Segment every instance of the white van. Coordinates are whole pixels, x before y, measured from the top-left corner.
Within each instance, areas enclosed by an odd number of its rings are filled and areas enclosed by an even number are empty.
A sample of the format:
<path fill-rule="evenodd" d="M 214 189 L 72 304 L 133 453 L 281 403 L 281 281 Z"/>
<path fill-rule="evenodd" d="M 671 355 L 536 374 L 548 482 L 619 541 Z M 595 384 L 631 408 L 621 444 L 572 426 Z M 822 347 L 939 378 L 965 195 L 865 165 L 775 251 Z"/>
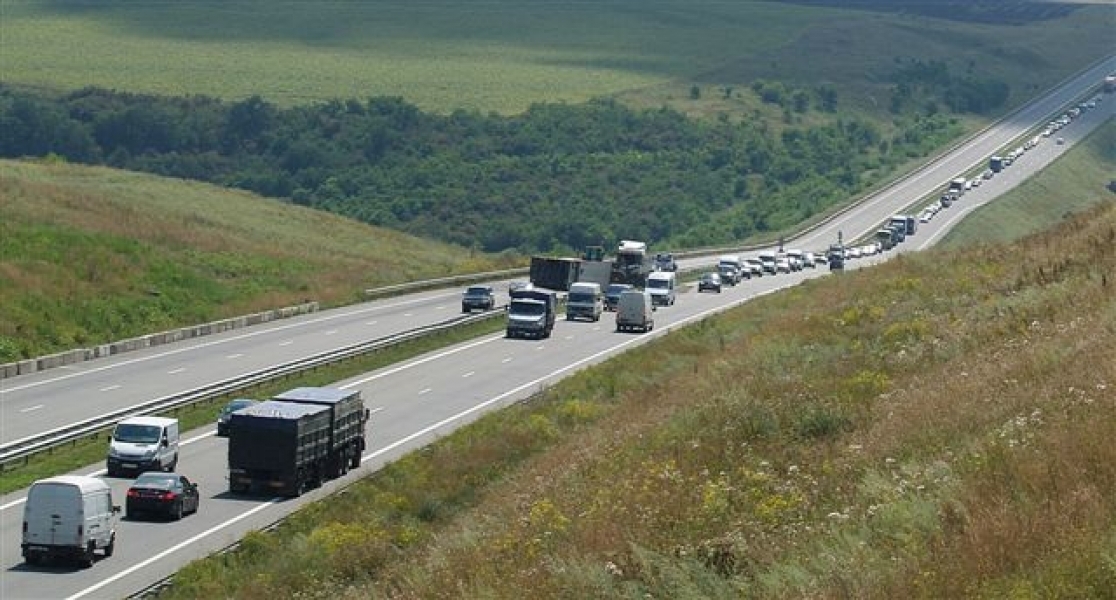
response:
<path fill-rule="evenodd" d="M 106 558 L 114 553 L 117 515 L 121 507 L 113 505 L 110 486 L 102 479 L 86 476 L 58 476 L 35 482 L 30 488 L 24 505 L 23 528 L 21 547 L 24 560 L 32 566 L 48 558 L 76 559 L 87 567 L 94 564 L 94 552 L 100 549 Z"/>
<path fill-rule="evenodd" d="M 616 318 L 616 331 L 639 331 L 646 332 L 652 330 L 654 326 L 654 306 L 651 295 L 647 290 L 641 290 L 631 289 L 621 293 L 618 304 Z"/>
<path fill-rule="evenodd" d="M 648 274 L 646 287 L 651 296 L 652 300 L 656 305 L 669 306 L 675 304 L 676 294 L 676 277 L 674 272 L 657 271 Z"/>
<path fill-rule="evenodd" d="M 586 318 L 595 322 L 599 320 L 604 308 L 604 295 L 600 284 L 595 282 L 577 282 L 570 285 L 566 308 L 566 320 L 572 320 L 578 318 Z"/>
<path fill-rule="evenodd" d="M 111 435 L 107 458 L 107 472 L 110 477 L 128 473 L 141 473 L 147 471 L 166 471 L 171 472 L 176 469 L 179 453 L 179 423 L 177 419 L 160 417 L 141 416 L 129 418 L 118 422 Z"/>

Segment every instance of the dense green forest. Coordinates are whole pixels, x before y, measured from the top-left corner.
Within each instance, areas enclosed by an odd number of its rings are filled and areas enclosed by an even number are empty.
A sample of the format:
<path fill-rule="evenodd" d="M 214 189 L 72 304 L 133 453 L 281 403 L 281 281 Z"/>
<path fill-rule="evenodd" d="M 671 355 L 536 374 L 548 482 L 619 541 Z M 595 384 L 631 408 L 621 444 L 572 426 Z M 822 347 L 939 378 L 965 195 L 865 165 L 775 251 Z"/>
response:
<path fill-rule="evenodd" d="M 776 125 L 759 119 L 693 119 L 671 109 L 636 110 L 607 99 L 579 105 L 537 104 L 516 117 L 457 110 L 449 115 L 427 114 L 399 98 L 336 101 L 283 109 L 256 96 L 235 103 L 201 96 L 161 97 L 89 88 L 56 97 L 4 87 L 0 91 L 0 156 L 9 157 L 55 155 L 67 160 L 194 179 L 253 191 L 395 229 L 487 251 L 564 251 L 630 237 L 678 248 L 724 243 L 792 226 L 864 190 L 897 165 L 927 153 L 962 131 L 954 112 L 996 108 L 1005 98 L 1003 86 L 957 91 L 983 101 L 931 103 L 906 109 L 919 86 L 905 85 L 893 111 L 896 132 L 885 136 L 875 121 L 839 112 L 839 99 L 831 88 L 797 89 L 760 81 L 752 89 L 765 102 L 782 106 L 786 118 Z M 923 69 L 930 77 L 944 77 L 940 69 Z M 908 69 L 904 77 L 917 79 L 921 72 Z M 825 118 L 795 118 L 814 111 Z"/>

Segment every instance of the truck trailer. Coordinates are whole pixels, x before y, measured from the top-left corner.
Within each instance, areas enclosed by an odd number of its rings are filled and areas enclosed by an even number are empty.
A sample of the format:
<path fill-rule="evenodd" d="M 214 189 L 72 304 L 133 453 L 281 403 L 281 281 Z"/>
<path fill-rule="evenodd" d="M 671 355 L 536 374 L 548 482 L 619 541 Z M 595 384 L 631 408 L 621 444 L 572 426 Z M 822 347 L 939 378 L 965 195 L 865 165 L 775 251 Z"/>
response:
<path fill-rule="evenodd" d="M 593 260 L 562 257 L 533 256 L 530 263 L 529 276 L 531 283 L 535 286 L 558 291 L 568 291 L 571 285 L 577 282 L 587 282 L 598 283 L 603 288 L 609 284 L 613 267 L 613 262 L 604 260 Z"/>
<path fill-rule="evenodd" d="M 366 447 L 365 430 L 369 416 L 359 392 L 327 388 L 296 388 L 271 399 L 230 414 L 228 451 L 229 487 L 232 493 L 275 493 L 292 497 L 300 496 L 306 489 L 318 487 L 326 480 L 342 476 L 351 468 L 359 467 L 362 453 Z"/>

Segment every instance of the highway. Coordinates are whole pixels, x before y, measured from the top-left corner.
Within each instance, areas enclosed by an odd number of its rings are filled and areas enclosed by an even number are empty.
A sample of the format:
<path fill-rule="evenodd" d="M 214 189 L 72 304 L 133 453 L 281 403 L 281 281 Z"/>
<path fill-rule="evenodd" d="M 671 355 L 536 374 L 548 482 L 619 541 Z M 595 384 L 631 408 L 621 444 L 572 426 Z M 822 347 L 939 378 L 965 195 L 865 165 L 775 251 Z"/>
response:
<path fill-rule="evenodd" d="M 559 321 L 552 338 L 539 341 L 509 340 L 500 335 L 487 336 L 337 384 L 361 390 L 372 413 L 369 447 L 362 468 L 296 500 L 233 497 L 226 493 L 225 440 L 214 436 L 212 428 L 186 433 L 179 470 L 200 484 L 202 499 L 200 513 L 178 522 L 120 522 L 116 554 L 89 569 L 61 566 L 28 568 L 18 555 L 23 491 L 0 498 L 0 598 L 123 598 L 175 572 L 181 565 L 232 544 L 248 531 L 265 527 L 306 502 L 312 501 L 490 411 L 525 398 L 563 377 L 680 327 L 756 297 L 829 273 L 822 268 L 792 274 L 754 279 L 719 294 L 697 294 L 692 287 L 684 287 L 675 306 L 657 310 L 655 331 L 646 335 L 614 333 L 610 314 L 597 323 Z M 4 442 L 110 410 L 294 358 L 444 320 L 460 312 L 458 290 L 427 293 L 347 307 L 170 346 L 5 381 L 0 400 Z M 841 231 L 847 241 L 876 229 L 880 222 L 984 161 L 1022 133 L 1044 123 L 1061 107 L 1116 69 L 1116 59 L 1111 58 L 905 179 L 797 240 L 786 245 L 812 249 L 827 247 Z M 967 194 L 891 253 L 850 262 L 850 268 L 870 265 L 899 253 L 927 248 L 968 211 L 995 198 L 1066 151 L 1116 112 L 1116 97 L 1110 95 L 1094 110 L 1088 111 L 1056 135 L 1067 141 L 1062 146 L 1047 138 L 1008 169 Z M 114 497 L 121 503 L 130 480 L 113 478 Z M 103 465 L 93 465 L 81 473 L 99 473 Z"/>

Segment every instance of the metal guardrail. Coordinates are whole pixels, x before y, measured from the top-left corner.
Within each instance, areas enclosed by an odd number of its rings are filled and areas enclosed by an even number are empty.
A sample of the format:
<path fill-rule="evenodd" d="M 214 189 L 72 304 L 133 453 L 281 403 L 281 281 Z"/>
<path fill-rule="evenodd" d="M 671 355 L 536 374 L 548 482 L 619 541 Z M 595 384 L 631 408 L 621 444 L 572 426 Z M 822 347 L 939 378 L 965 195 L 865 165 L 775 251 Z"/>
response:
<path fill-rule="evenodd" d="M 529 267 L 516 268 L 497 271 L 458 275 L 392 285 L 378 288 L 366 289 L 363 294 L 368 298 L 375 298 L 395 294 L 440 288 L 451 285 L 484 282 L 507 277 L 521 276 L 529 274 Z"/>
<path fill-rule="evenodd" d="M 482 314 L 456 317 L 434 325 L 421 327 L 378 339 L 324 352 L 255 371 L 230 379 L 164 397 L 10 442 L 0 447 L 0 467 L 42 451 L 50 449 L 105 429 L 124 418 L 158 413 L 229 394 L 244 389 L 380 350 L 401 343 L 418 339 L 454 328 L 504 316 L 503 310 L 494 310 Z"/>

